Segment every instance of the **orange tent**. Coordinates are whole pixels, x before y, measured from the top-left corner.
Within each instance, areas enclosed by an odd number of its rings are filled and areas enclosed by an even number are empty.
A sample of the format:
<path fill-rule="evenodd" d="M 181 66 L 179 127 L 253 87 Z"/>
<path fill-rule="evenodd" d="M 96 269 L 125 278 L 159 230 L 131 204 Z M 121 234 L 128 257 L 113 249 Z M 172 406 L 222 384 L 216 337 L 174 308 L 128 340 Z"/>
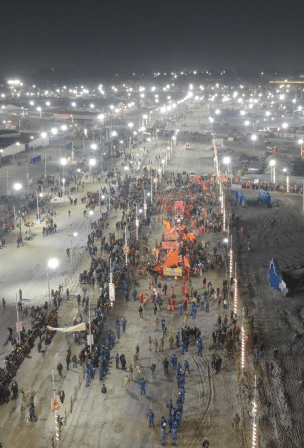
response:
<path fill-rule="evenodd" d="M 178 250 L 175 250 L 172 256 L 164 263 L 163 267 L 167 267 L 176 266 L 178 265 Z"/>

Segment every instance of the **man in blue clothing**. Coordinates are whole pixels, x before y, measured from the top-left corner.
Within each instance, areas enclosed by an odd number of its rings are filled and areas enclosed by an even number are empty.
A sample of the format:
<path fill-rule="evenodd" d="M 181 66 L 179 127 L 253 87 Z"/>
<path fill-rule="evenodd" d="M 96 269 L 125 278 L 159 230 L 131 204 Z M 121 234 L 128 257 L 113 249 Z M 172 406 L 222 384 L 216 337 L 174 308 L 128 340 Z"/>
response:
<path fill-rule="evenodd" d="M 185 382 L 185 377 L 182 375 L 181 374 L 179 381 L 179 387 L 180 387 L 184 388 Z"/>
<path fill-rule="evenodd" d="M 167 424 L 167 421 L 163 415 L 160 423 L 161 428 L 162 427 Z"/>
<path fill-rule="evenodd" d="M 181 354 L 184 355 L 185 348 L 186 346 L 183 340 L 181 343 Z"/>
<path fill-rule="evenodd" d="M 151 410 L 151 408 L 148 413 L 147 417 L 149 420 L 149 427 L 153 426 L 154 428 L 154 414 Z"/>
<path fill-rule="evenodd" d="M 175 354 L 174 354 L 171 359 L 173 365 L 173 369 L 176 369 L 177 362 L 177 358 Z"/>
<path fill-rule="evenodd" d="M 180 347 L 180 336 L 179 331 L 176 335 L 176 346 L 179 347 Z"/>
<path fill-rule="evenodd" d="M 184 376 L 187 370 L 190 375 L 189 364 L 189 363 L 186 359 L 184 365 Z"/>
<path fill-rule="evenodd" d="M 171 416 L 172 412 L 173 405 L 172 400 L 173 399 L 170 399 L 167 405 L 167 406 L 169 409 L 169 416 Z"/>
<path fill-rule="evenodd" d="M 181 393 L 182 403 L 184 403 L 185 399 L 185 389 L 181 387 L 179 391 L 180 395 Z"/>
<path fill-rule="evenodd" d="M 181 317 L 182 315 L 182 310 L 183 312 L 182 305 L 183 304 L 179 304 L 179 312 Z"/>
<path fill-rule="evenodd" d="M 125 332 L 126 328 L 127 321 L 124 317 L 122 323 L 123 328 L 123 332 Z"/>
<path fill-rule="evenodd" d="M 100 381 L 103 380 L 104 375 L 104 371 L 102 366 L 100 366 L 99 369 L 99 377 Z"/>
<path fill-rule="evenodd" d="M 142 379 L 139 384 L 140 384 L 141 388 L 141 395 L 144 394 L 145 396 L 145 381 L 142 377 Z"/>
<path fill-rule="evenodd" d="M 137 292 L 134 288 L 133 294 L 132 292 L 134 300 L 135 302 L 137 298 Z"/>
<path fill-rule="evenodd" d="M 202 352 L 203 346 L 201 339 L 199 339 L 197 340 L 198 356 L 202 356 Z"/>
<path fill-rule="evenodd" d="M 181 374 L 181 371 L 182 367 L 180 363 L 177 365 L 177 373 L 180 374 Z"/>
<path fill-rule="evenodd" d="M 165 444 L 166 436 L 166 422 L 163 427 L 161 429 L 161 434 L 162 440 L 161 444 L 163 445 Z"/>
<path fill-rule="evenodd" d="M 177 429 L 173 428 L 171 430 L 172 441 L 172 445 L 176 445 L 175 446 L 177 445 L 177 441 L 178 433 Z"/>
<path fill-rule="evenodd" d="M 174 420 L 174 416 L 172 415 L 170 415 L 168 420 L 170 431 L 171 433 L 172 431 L 172 427 Z"/>

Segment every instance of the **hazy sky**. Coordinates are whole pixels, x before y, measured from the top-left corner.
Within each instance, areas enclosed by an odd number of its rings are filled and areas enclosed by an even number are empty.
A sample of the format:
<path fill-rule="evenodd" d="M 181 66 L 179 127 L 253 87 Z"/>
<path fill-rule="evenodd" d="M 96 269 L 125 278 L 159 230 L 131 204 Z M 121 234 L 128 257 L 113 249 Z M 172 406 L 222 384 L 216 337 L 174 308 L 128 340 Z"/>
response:
<path fill-rule="evenodd" d="M 240 66 L 250 69 L 277 68 L 286 69 L 304 66 L 303 25 L 303 2 L 258 1 L 254 2 L 234 1 L 180 1 L 166 0 L 162 1 L 90 0 L 85 2 L 61 0 L 38 2 L 18 2 L 14 0 L 5 4 L 0 31 L 0 71 L 7 73 L 11 71 L 34 72 L 42 67 L 69 68 L 79 71 L 85 69 L 89 71 L 100 70 L 121 72 L 127 70 L 158 70 L 164 67 L 172 68 L 209 69 L 234 68 Z"/>

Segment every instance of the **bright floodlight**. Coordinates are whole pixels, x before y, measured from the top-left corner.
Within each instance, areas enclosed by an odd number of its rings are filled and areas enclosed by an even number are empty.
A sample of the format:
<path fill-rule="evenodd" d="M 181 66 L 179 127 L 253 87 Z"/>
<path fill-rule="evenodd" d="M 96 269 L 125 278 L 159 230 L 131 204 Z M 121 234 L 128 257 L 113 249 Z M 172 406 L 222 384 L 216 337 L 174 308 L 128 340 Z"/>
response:
<path fill-rule="evenodd" d="M 76 232 L 74 232 L 73 235 L 75 237 L 79 234 Z"/>
<path fill-rule="evenodd" d="M 91 147 L 91 149 L 95 150 L 96 148 L 97 150 L 97 145 L 96 144 L 92 144 Z"/>
<path fill-rule="evenodd" d="M 116 131 L 113 131 L 111 135 L 113 136 L 111 137 L 114 137 L 118 135 Z"/>
<path fill-rule="evenodd" d="M 62 125 L 61 128 L 61 130 L 65 131 L 66 129 L 67 131 L 67 126 L 66 125 Z"/>
<path fill-rule="evenodd" d="M 143 115 L 143 118 L 146 119 L 149 117 L 147 115 Z"/>
<path fill-rule="evenodd" d="M 253 141 L 256 141 L 257 140 L 257 136 L 256 135 L 252 135 L 252 137 L 251 137 Z"/>
<path fill-rule="evenodd" d="M 67 163 L 67 159 L 65 158 L 61 158 L 60 161 L 61 165 L 65 166 Z"/>
<path fill-rule="evenodd" d="M 19 191 L 22 187 L 23 186 L 19 183 L 15 183 L 14 185 L 14 189 L 17 191 Z"/>
<path fill-rule="evenodd" d="M 282 126 L 283 130 L 284 129 L 288 128 L 288 124 L 287 123 L 283 123 Z"/>
<path fill-rule="evenodd" d="M 128 122 L 128 126 L 131 130 L 132 129 L 134 125 L 131 121 L 129 124 Z"/>
<path fill-rule="evenodd" d="M 229 158 L 231 157 L 224 157 L 223 160 L 224 164 L 229 164 L 231 159 Z"/>
<path fill-rule="evenodd" d="M 51 131 L 53 135 L 56 135 L 57 133 L 57 129 L 56 128 L 52 128 Z"/>
<path fill-rule="evenodd" d="M 98 117 L 98 119 L 103 120 L 104 118 L 104 114 L 99 114 Z"/>
<path fill-rule="evenodd" d="M 212 124 L 214 121 L 215 120 L 211 117 L 209 117 L 209 120 Z"/>
<path fill-rule="evenodd" d="M 268 111 L 266 111 L 265 115 L 268 116 L 270 116 L 271 113 Z"/>
<path fill-rule="evenodd" d="M 76 107 L 76 103 L 74 101 L 72 104 L 73 107 Z"/>
<path fill-rule="evenodd" d="M 299 139 L 298 142 L 301 146 L 303 143 L 303 139 Z"/>
<path fill-rule="evenodd" d="M 49 258 L 48 264 L 48 268 L 55 269 L 58 267 L 59 263 L 59 261 L 55 258 L 51 258 L 50 260 Z"/>
<path fill-rule="evenodd" d="M 242 116 L 245 115 L 245 111 L 243 110 L 241 110 L 240 113 Z M 238 101 L 242 99 L 240 97 Z"/>
<path fill-rule="evenodd" d="M 94 213 L 93 210 L 90 210 L 89 213 L 91 215 L 95 214 Z"/>
<path fill-rule="evenodd" d="M 277 163 L 276 162 L 273 158 L 270 162 L 270 165 L 273 166 Z"/>
<path fill-rule="evenodd" d="M 96 164 L 96 160 L 94 159 L 90 159 L 89 161 L 89 165 L 92 166 L 94 166 Z"/>
<path fill-rule="evenodd" d="M 220 114 L 220 110 L 215 110 L 215 112 L 217 115 Z"/>
<path fill-rule="evenodd" d="M 123 168 L 127 171 L 128 170 L 128 166 L 126 166 Z"/>
<path fill-rule="evenodd" d="M 248 126 L 250 123 L 247 119 L 244 124 L 246 125 L 244 126 Z"/>
<path fill-rule="evenodd" d="M 42 132 L 41 135 L 42 138 L 46 138 L 47 137 L 47 133 L 46 132 Z"/>

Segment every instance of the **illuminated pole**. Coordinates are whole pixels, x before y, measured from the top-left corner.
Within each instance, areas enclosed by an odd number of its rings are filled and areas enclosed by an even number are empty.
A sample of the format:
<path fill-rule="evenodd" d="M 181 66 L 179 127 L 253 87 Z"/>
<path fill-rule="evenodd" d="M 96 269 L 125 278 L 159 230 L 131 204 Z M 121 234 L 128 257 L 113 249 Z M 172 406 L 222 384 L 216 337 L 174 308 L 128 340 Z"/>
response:
<path fill-rule="evenodd" d="M 21 341 L 20 340 L 20 336 L 19 321 L 19 312 L 18 305 L 17 296 L 17 292 L 16 294 L 16 309 L 17 315 L 18 331 L 18 345 L 20 346 Z"/>
<path fill-rule="evenodd" d="M 243 324 L 242 323 L 241 332 L 241 367 L 244 372 L 245 366 L 245 332 Z"/>
<path fill-rule="evenodd" d="M 230 256 L 229 271 L 229 275 L 231 279 L 233 276 L 233 271 L 234 255 L 232 248 L 230 251 Z"/>
<path fill-rule="evenodd" d="M 40 213 L 39 206 L 38 191 L 36 190 L 37 205 L 37 219 L 40 219 Z"/>
<path fill-rule="evenodd" d="M 275 185 L 276 181 L 276 173 L 275 166 L 273 166 L 273 182 Z"/>
<path fill-rule="evenodd" d="M 144 189 L 144 216 L 146 220 L 147 215 L 146 210 L 147 212 L 147 207 L 146 196 L 146 192 Z"/>
<path fill-rule="evenodd" d="M 56 409 L 54 413 L 55 417 L 55 432 L 56 430 L 55 437 L 55 441 L 57 448 L 61 447 L 60 446 L 60 430 L 59 428 L 60 422 L 58 422 L 57 415 L 57 411 Z M 52 374 L 53 392 L 53 396 L 55 399 L 56 395 L 56 392 L 54 376 L 54 371 L 52 368 Z"/>
<path fill-rule="evenodd" d="M 235 263 L 235 270 L 234 275 L 235 273 L 234 284 L 234 292 L 233 296 L 234 300 L 234 312 L 237 316 L 238 314 L 238 281 L 236 277 L 237 270 L 236 267 L 236 261 Z"/>
<path fill-rule="evenodd" d="M 138 206 L 136 203 L 136 241 L 138 241 L 139 237 L 139 226 L 138 211 Z M 304 198 L 304 195 L 303 196 Z"/>
<path fill-rule="evenodd" d="M 252 403 L 253 407 L 251 414 L 253 417 L 252 437 L 252 448 L 257 448 L 258 446 L 258 423 L 257 425 L 258 417 L 257 419 L 258 412 L 258 408 L 256 400 L 257 392 L 257 375 L 255 375 L 254 382 L 254 399 Z"/>
<path fill-rule="evenodd" d="M 90 309 L 91 301 L 89 298 L 89 335 L 90 345 L 89 343 L 90 347 L 90 353 L 92 350 L 92 343 L 91 326 L 91 322 Z M 93 291 L 91 291 L 91 298 L 92 300 L 93 292 Z"/>
<path fill-rule="evenodd" d="M 125 253 L 125 266 L 128 267 L 128 249 L 127 234 L 127 226 L 125 226 L 125 245 L 124 249 Z"/>
<path fill-rule="evenodd" d="M 109 285 L 109 296 L 111 304 L 112 307 L 113 305 L 112 301 L 113 303 L 115 300 L 115 286 L 113 282 L 112 268 L 111 263 L 111 257 L 110 259 L 110 264 Z"/>
<path fill-rule="evenodd" d="M 226 229 L 226 217 L 225 200 L 225 195 L 223 191 L 222 196 L 222 201 L 223 217 L 223 230 L 225 233 Z"/>
<path fill-rule="evenodd" d="M 153 176 L 151 176 L 151 205 L 153 201 Z"/>
<path fill-rule="evenodd" d="M 287 193 L 290 193 L 290 189 L 289 176 L 287 176 L 286 179 L 287 189 Z"/>

